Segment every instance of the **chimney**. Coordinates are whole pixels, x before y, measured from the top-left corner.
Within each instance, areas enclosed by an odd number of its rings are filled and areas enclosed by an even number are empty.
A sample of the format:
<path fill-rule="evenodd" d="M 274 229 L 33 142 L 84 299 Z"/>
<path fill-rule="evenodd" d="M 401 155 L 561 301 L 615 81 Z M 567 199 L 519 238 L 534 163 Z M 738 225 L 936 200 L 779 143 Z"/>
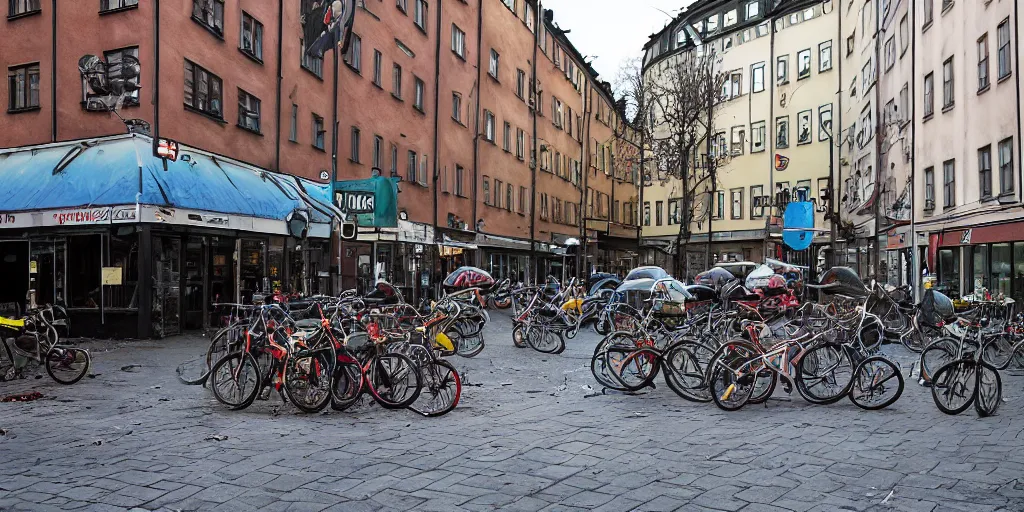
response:
<path fill-rule="evenodd" d="M 549 9 L 545 9 L 544 12 L 544 21 L 549 24 L 553 23 L 553 10 Z"/>

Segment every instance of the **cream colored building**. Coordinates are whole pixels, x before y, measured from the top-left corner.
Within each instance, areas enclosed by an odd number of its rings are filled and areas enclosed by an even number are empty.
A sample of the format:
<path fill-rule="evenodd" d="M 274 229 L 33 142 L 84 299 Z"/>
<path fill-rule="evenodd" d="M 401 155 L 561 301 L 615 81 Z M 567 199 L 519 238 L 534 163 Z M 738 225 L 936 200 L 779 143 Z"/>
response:
<path fill-rule="evenodd" d="M 790 251 L 781 243 L 781 217 L 787 203 L 798 200 L 813 201 L 818 210 L 814 225 L 827 229 L 821 197 L 829 179 L 829 135 L 834 112 L 838 109 L 839 73 L 837 66 L 838 17 L 832 1 L 713 0 L 695 3 L 648 43 L 644 60 L 645 78 L 657 81 L 659 69 L 685 52 L 714 51 L 719 57 L 716 66 L 726 77 L 721 103 L 715 109 L 710 155 L 719 161 L 715 183 L 705 182 L 703 203 L 697 207 L 687 250 L 687 278 L 705 268 L 705 254 L 709 225 L 712 232 L 712 251 L 714 260 L 760 260 L 780 255 L 796 263 L 815 264 L 818 248 L 828 243 L 828 233 L 818 233 L 810 251 Z M 679 229 L 677 212 L 684 185 L 678 180 L 660 179 L 656 170 L 650 186 L 644 188 L 643 222 L 646 262 L 666 265 L 677 248 L 673 243 Z M 789 164 L 776 166 L 776 154 Z M 653 125 L 655 132 L 660 128 L 656 113 Z M 673 269 L 682 278 L 684 269 Z M 707 155 L 702 143 L 700 155 Z"/>

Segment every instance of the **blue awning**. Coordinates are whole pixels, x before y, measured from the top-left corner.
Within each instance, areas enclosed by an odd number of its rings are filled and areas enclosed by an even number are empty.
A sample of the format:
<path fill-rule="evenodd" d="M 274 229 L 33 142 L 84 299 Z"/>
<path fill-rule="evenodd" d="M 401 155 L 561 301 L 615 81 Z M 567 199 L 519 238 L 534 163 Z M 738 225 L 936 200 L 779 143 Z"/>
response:
<path fill-rule="evenodd" d="M 178 160 L 165 162 L 152 155 L 151 139 L 146 136 L 127 136 L 0 151 L 0 212 L 29 212 L 75 208 L 89 208 L 135 204 L 284 221 L 296 210 L 306 211 L 312 223 L 328 224 L 341 213 L 331 205 L 331 186 L 313 182 L 248 166 L 184 147 L 180 147 Z"/>

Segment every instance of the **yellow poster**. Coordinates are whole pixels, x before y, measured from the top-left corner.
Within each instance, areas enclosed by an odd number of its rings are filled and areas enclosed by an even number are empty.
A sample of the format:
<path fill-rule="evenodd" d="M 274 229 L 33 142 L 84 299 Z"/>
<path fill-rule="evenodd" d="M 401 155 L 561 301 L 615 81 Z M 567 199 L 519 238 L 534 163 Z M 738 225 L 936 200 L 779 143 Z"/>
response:
<path fill-rule="evenodd" d="M 102 272 L 102 285 L 112 285 L 114 286 L 122 284 L 122 267 L 103 267 Z"/>
<path fill-rule="evenodd" d="M 34 274 L 38 272 L 38 262 L 33 260 L 34 261 L 30 261 L 30 269 L 29 267 L 30 274 Z"/>

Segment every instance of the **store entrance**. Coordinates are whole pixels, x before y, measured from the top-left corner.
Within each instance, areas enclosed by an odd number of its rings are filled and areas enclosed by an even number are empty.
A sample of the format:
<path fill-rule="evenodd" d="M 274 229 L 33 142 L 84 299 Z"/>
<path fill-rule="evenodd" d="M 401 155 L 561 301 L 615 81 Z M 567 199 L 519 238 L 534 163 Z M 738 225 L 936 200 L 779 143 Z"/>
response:
<path fill-rule="evenodd" d="M 203 323 L 205 294 L 207 273 L 207 259 L 206 254 L 207 242 L 205 237 L 198 237 L 192 236 L 187 239 L 185 250 L 185 263 L 184 267 L 185 277 L 184 302 L 184 329 L 202 329 Z"/>
<path fill-rule="evenodd" d="M 29 265 L 28 261 L 29 251 L 28 242 L 0 242 L 0 275 L 4 276 L 4 286 L 0 286 L 0 315 L 14 317 L 24 311 L 26 295 L 29 281 Z"/>
<path fill-rule="evenodd" d="M 153 242 L 154 268 L 153 301 L 152 310 L 153 333 L 157 338 L 179 334 L 181 330 L 181 238 L 169 236 L 155 236 Z"/>

